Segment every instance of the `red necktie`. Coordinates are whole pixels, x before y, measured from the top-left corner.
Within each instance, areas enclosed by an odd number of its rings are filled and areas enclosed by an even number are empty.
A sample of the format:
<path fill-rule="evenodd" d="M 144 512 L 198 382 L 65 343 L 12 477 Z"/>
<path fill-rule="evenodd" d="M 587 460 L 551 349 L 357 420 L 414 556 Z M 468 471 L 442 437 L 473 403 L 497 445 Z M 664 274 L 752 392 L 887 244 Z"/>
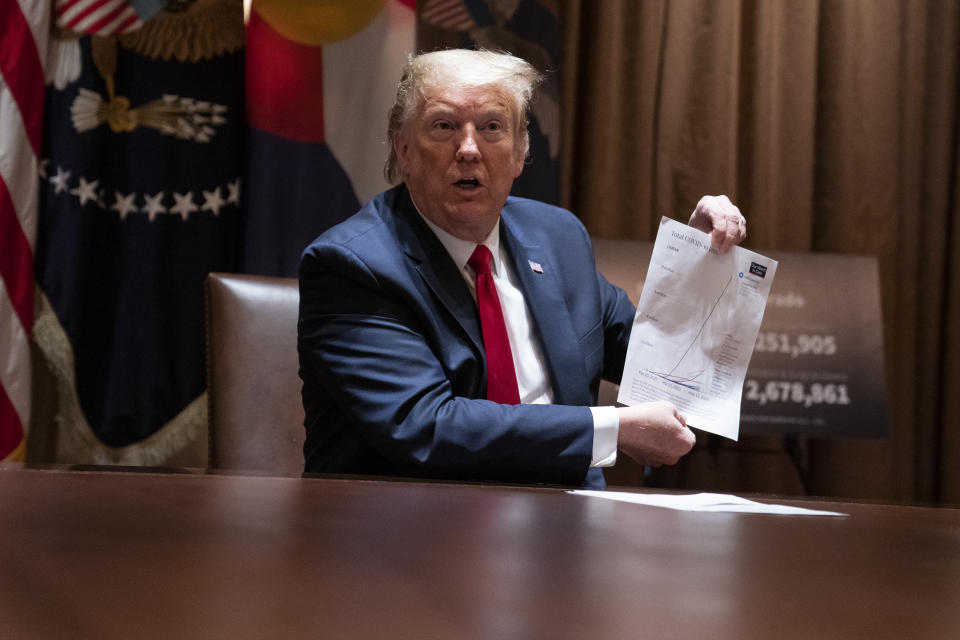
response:
<path fill-rule="evenodd" d="M 503 404 L 520 404 L 520 399 L 512 355 L 503 315 L 490 267 L 492 255 L 485 245 L 478 245 L 468 261 L 469 265 L 476 275 L 476 290 L 488 370 L 487 399 Z"/>

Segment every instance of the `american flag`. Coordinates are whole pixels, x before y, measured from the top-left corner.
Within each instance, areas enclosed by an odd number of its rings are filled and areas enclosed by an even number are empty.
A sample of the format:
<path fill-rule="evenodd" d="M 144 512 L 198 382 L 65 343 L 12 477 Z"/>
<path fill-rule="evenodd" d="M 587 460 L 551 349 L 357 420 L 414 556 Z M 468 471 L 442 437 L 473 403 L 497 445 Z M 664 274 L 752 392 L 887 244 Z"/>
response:
<path fill-rule="evenodd" d="M 444 29 L 459 31 L 468 31 L 478 26 L 465 4 L 460 0 L 423 0 L 420 18 L 425 23 Z"/>
<path fill-rule="evenodd" d="M 161 10 L 166 0 L 138 0 L 135 7 L 125 0 L 57 0 L 55 12 L 56 26 L 66 30 L 100 36 L 120 35 L 139 29 L 145 21 Z"/>
<path fill-rule="evenodd" d="M 58 0 L 56 12 L 57 16 L 57 25 L 66 29 L 106 36 L 124 32 L 138 28 L 142 25 L 134 9 L 124 0 Z"/>
<path fill-rule="evenodd" d="M 0 25 L 4 26 L 0 45 L 0 460 L 23 459 L 31 406 L 31 377 L 29 339 L 33 325 L 34 284 L 33 265 L 33 250 L 36 237 L 38 186 L 42 145 L 44 90 L 44 66 L 48 38 L 51 3 L 44 0 L 0 0 Z"/>

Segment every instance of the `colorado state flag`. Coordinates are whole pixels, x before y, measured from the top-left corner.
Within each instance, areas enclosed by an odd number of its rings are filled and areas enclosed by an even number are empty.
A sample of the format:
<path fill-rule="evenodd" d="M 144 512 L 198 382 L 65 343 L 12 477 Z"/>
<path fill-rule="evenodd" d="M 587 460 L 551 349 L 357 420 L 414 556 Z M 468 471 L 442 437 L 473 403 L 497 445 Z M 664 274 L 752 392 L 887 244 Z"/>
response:
<path fill-rule="evenodd" d="M 416 44 L 414 0 L 344 0 L 319 3 L 290 0 L 254 0 L 247 27 L 246 103 L 248 130 L 243 261 L 246 272 L 270 275 L 295 276 L 301 251 L 322 231 L 356 212 L 361 204 L 388 187 L 381 170 L 386 157 L 387 112 L 392 104 L 403 65 Z"/>

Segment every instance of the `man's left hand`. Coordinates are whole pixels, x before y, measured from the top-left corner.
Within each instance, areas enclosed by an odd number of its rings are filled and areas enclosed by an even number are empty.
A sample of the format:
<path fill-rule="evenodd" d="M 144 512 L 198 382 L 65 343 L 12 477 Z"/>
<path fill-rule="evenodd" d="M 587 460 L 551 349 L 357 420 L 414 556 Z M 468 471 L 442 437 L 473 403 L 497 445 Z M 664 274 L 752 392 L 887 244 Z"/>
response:
<path fill-rule="evenodd" d="M 688 225 L 703 232 L 711 234 L 713 247 L 721 254 L 728 252 L 733 246 L 739 244 L 746 236 L 746 220 L 737 207 L 724 195 L 718 196 L 705 196 L 701 198 L 691 216 Z"/>

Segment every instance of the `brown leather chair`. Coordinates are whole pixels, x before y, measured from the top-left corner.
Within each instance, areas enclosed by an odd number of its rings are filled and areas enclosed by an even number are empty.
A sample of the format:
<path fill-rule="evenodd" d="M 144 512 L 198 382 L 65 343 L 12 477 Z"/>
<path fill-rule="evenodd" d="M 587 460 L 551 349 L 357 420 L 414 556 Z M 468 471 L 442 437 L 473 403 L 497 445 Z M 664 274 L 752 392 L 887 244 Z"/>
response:
<path fill-rule="evenodd" d="M 297 279 L 217 273 L 210 273 L 206 285 L 207 369 L 209 425 L 209 468 L 254 471 L 283 475 L 300 475 L 303 470 L 304 414 L 300 397 L 301 383 L 298 375 L 297 332 L 299 295 Z"/>
<path fill-rule="evenodd" d="M 592 242 L 598 269 L 610 282 L 624 290 L 635 306 L 639 300 L 653 248 L 652 242 L 621 239 L 593 238 Z"/>

